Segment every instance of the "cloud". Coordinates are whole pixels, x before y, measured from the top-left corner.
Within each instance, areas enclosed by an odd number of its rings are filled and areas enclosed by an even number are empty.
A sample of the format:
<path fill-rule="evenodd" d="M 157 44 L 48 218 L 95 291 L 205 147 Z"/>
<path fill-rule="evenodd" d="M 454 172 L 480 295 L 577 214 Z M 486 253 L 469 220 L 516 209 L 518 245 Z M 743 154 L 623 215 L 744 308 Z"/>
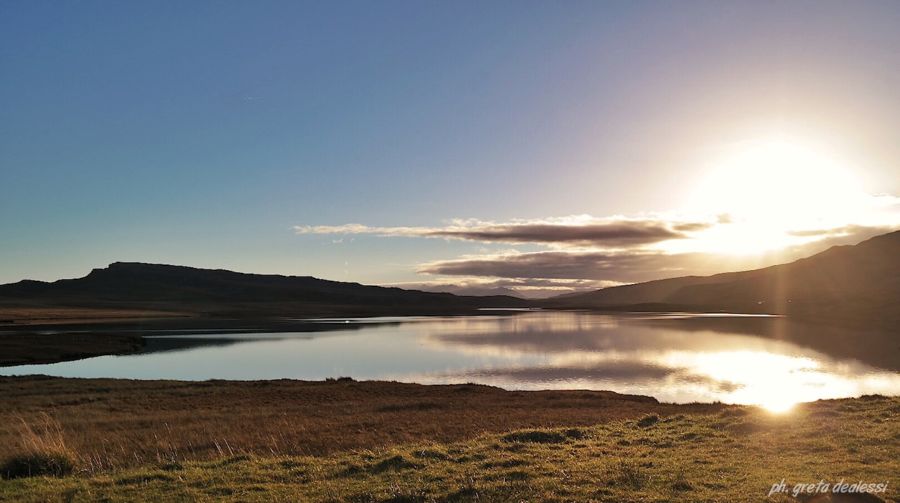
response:
<path fill-rule="evenodd" d="M 587 380 L 605 380 L 658 381 L 668 377 L 683 374 L 685 369 L 674 368 L 640 361 L 610 361 L 597 366 L 537 367 L 527 367 L 492 369 L 485 369 L 466 372 L 466 376 L 477 377 L 501 377 L 506 379 L 546 382 L 550 381 Z"/>
<path fill-rule="evenodd" d="M 415 237 L 452 239 L 498 243 L 530 243 L 582 247 L 608 247 L 631 246 L 656 243 L 669 240 L 690 238 L 691 234 L 709 228 L 714 223 L 701 221 L 671 221 L 661 218 L 631 218 L 619 217 L 599 218 L 586 215 L 535 220 L 516 220 L 501 223 L 476 220 L 452 220 L 449 225 L 441 227 L 373 227 L 360 224 L 350 224 L 335 226 L 297 226 L 293 229 L 299 234 L 369 234 L 388 237 Z"/>
<path fill-rule="evenodd" d="M 837 239 L 844 238 L 848 238 L 852 240 L 866 239 L 866 238 L 890 232 L 895 229 L 892 227 L 878 227 L 855 225 L 840 226 L 842 227 L 814 229 L 806 229 L 789 231 L 788 234 L 793 236 L 802 237 L 831 238 Z"/>
<path fill-rule="evenodd" d="M 618 381 L 619 386 L 634 386 L 642 388 L 666 386 L 670 389 L 673 382 L 681 383 L 682 387 L 689 388 L 699 386 L 723 393 L 732 393 L 744 387 L 743 384 L 716 379 L 708 376 L 691 372 L 689 369 L 659 365 L 640 361 L 612 361 L 599 366 L 566 366 L 520 367 L 468 370 L 416 377 L 421 381 L 441 382 L 452 381 L 477 381 L 503 386 L 525 382 L 540 383 L 547 385 L 561 384 L 570 388 L 573 382 L 591 382 L 595 385 L 607 386 Z M 640 389 L 629 391 L 625 392 L 639 393 Z"/>
<path fill-rule="evenodd" d="M 421 265 L 417 272 L 428 274 L 454 275 L 507 278 L 535 278 L 582 279 L 621 282 L 630 282 L 657 278 L 662 271 L 669 271 L 673 275 L 684 268 L 677 262 L 685 262 L 689 254 L 671 255 L 659 252 L 634 252 L 614 253 L 595 251 L 582 252 L 578 251 L 542 251 L 538 252 L 469 256 L 458 259 L 431 262 Z"/>

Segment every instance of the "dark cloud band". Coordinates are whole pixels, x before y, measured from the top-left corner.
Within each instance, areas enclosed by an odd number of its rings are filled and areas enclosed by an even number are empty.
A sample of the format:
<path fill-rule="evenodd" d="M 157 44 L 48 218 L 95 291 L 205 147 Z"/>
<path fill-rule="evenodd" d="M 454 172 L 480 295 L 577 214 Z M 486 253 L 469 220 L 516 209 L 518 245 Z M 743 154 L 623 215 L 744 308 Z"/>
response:
<path fill-rule="evenodd" d="M 367 234 L 385 236 L 439 238 L 501 243 L 530 243 L 584 247 L 604 247 L 631 246 L 656 243 L 669 240 L 689 238 L 691 233 L 705 230 L 714 224 L 707 222 L 688 222 L 646 218 L 642 219 L 612 218 L 603 219 L 582 216 L 553 219 L 502 223 L 475 221 L 456 221 L 446 227 L 372 227 L 359 224 L 349 224 L 337 226 L 296 226 L 295 231 L 300 234 Z"/>

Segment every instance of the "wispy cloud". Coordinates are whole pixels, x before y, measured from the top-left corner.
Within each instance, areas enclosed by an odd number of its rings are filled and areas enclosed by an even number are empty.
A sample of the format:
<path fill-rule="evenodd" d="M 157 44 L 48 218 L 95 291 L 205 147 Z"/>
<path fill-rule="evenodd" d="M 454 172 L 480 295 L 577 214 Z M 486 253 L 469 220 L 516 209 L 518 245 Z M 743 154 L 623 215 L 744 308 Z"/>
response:
<path fill-rule="evenodd" d="M 430 262 L 421 265 L 417 272 L 426 274 L 528 279 L 586 279 L 596 281 L 631 282 L 658 276 L 666 271 L 672 276 L 684 271 L 683 264 L 692 254 L 671 255 L 660 252 L 631 252 L 613 253 L 597 251 L 568 251 L 560 250 L 523 253 L 509 253 L 466 256 L 456 259 Z"/>
<path fill-rule="evenodd" d="M 359 224 L 350 224 L 334 226 L 297 226 L 293 229 L 299 234 L 368 234 L 387 237 L 416 237 L 454 239 L 495 243 L 532 243 L 563 246 L 590 247 L 616 247 L 656 243 L 669 240 L 689 238 L 694 233 L 710 227 L 714 223 L 703 221 L 671 221 L 660 218 L 633 218 L 619 217 L 599 218 L 585 215 L 556 218 L 496 222 L 476 220 L 454 220 L 442 227 L 376 227 Z"/>

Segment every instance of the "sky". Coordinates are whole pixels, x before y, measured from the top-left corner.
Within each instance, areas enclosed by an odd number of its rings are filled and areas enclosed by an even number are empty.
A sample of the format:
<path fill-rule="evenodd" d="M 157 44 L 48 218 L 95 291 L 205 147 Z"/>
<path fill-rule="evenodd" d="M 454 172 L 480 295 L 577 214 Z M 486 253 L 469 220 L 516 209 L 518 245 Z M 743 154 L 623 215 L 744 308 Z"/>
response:
<path fill-rule="evenodd" d="M 436 2 L 159 1 L 149 2 L 12 0 L 0 4 L 0 282 L 78 277 L 114 261 L 138 261 L 429 288 L 511 287 L 524 294 L 541 295 L 686 274 L 702 274 L 777 263 L 900 227 L 900 3 L 894 1 Z"/>

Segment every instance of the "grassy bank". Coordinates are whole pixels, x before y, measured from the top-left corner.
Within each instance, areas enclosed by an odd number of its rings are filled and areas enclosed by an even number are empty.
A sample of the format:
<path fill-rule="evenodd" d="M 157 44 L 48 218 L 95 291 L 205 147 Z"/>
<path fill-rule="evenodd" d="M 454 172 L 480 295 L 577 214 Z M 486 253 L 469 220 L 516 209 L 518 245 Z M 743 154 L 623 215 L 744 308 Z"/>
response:
<path fill-rule="evenodd" d="M 111 354 L 124 354 L 138 352 L 143 346 L 142 337 L 127 335 L 92 333 L 56 333 L 52 334 L 36 333 L 0 333 L 0 367 L 27 364 L 42 364 L 74 360 L 90 357 Z"/>
<path fill-rule="evenodd" d="M 59 305 L 53 305 L 52 301 L 47 305 L 35 305 L 26 301 L 12 301 L 0 298 L 0 328 L 20 328 L 24 326 L 65 324 L 69 323 L 86 324 L 99 324 L 123 320 L 147 320 L 172 318 L 189 316 L 189 314 L 176 310 L 142 309 L 83 307 L 78 307 Z"/>
<path fill-rule="evenodd" d="M 78 473 L 60 478 L 31 477 L 0 481 L 0 498 L 12 501 L 180 500 L 273 501 L 616 501 L 764 501 L 772 485 L 784 479 L 789 492 L 796 483 L 839 482 L 888 483 L 888 491 L 879 496 L 888 500 L 900 497 L 900 430 L 896 424 L 900 411 L 900 398 L 866 397 L 862 399 L 827 401 L 801 405 L 790 413 L 776 416 L 755 408 L 734 406 L 701 413 L 647 414 L 627 419 L 610 419 L 591 426 L 513 429 L 446 442 L 420 441 L 318 456 L 228 453 L 208 461 L 158 461 L 131 469 Z M 788 495 L 776 494 L 771 501 L 795 501 Z M 439 430 L 453 421 L 438 420 L 432 426 Z"/>
<path fill-rule="evenodd" d="M 311 382 L 288 380 L 235 382 L 140 381 L 107 379 L 66 379 L 42 377 L 0 377 L 0 396 L 4 397 L 0 414 L 0 459 L 20 451 L 21 424 L 42 424 L 48 417 L 59 424 L 68 447 L 77 455 L 77 466 L 89 470 L 117 469 L 149 463 L 213 459 L 232 454 L 321 456 L 358 449 L 378 449 L 421 441 L 453 442 L 472 438 L 480 434 L 529 427 L 582 426 L 654 413 L 662 415 L 716 413 L 722 406 L 658 404 L 653 398 L 602 392 L 572 391 L 512 392 L 481 385 L 428 386 L 413 384 L 343 380 Z"/>

